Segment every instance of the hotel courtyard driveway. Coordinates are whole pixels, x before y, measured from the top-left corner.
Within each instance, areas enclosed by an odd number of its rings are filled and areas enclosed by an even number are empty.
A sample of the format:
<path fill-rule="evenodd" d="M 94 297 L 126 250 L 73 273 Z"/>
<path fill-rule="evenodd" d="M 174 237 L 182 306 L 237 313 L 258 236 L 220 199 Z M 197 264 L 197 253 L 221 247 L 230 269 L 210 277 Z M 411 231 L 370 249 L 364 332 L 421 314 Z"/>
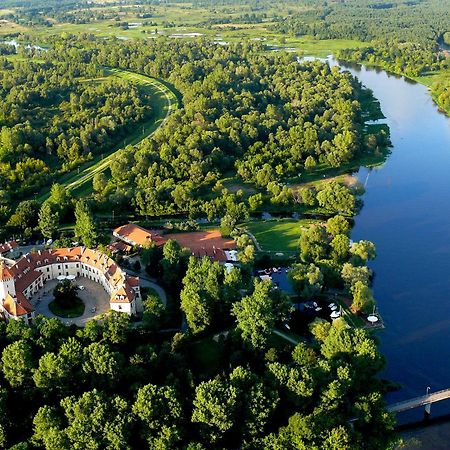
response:
<path fill-rule="evenodd" d="M 74 324 L 80 327 L 84 326 L 86 322 L 110 310 L 109 296 L 101 285 L 84 277 L 79 277 L 73 282 L 78 286 L 84 286 L 85 290 L 78 290 L 78 295 L 85 305 L 84 315 L 76 318 L 62 318 L 54 315 L 50 310 L 48 306 L 50 302 L 54 299 L 53 295 L 53 291 L 57 284 L 57 280 L 53 280 L 47 281 L 43 288 L 32 297 L 30 301 L 36 311 L 36 315 L 40 314 L 49 317 L 57 317 L 68 326 Z"/>

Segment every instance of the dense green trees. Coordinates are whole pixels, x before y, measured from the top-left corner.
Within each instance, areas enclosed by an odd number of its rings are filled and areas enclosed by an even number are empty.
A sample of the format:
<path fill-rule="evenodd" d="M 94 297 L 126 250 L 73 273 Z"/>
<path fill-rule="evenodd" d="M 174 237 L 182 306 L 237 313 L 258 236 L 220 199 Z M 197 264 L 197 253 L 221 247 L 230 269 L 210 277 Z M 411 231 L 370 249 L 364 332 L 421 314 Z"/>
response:
<path fill-rule="evenodd" d="M 389 38 L 403 41 L 416 42 L 434 48 L 441 37 L 450 27 L 448 15 L 448 5 L 445 0 L 429 0 L 425 2 L 406 2 L 402 0 L 392 0 L 388 2 L 374 2 L 370 0 L 363 0 L 331 3 L 324 1 L 306 0 L 304 3 L 311 7 L 304 11 L 294 14 L 286 20 L 285 18 L 279 20 L 274 26 L 276 30 L 297 36 L 306 35 L 313 35 L 320 39 L 353 39 L 367 41 Z"/>
<path fill-rule="evenodd" d="M 260 43 L 243 43 L 223 47 L 203 42 L 168 41 L 163 39 L 146 42 L 120 42 L 71 36 L 53 41 L 49 50 L 39 55 L 46 62 L 28 67 L 10 65 L 5 85 L 25 82 L 30 71 L 30 88 L 49 103 L 41 105 L 42 114 L 56 103 L 70 118 L 69 122 L 63 116 L 50 128 L 59 134 L 47 136 L 45 128 L 38 137 L 32 123 L 16 130 L 14 125 L 3 127 L 1 138 L 4 160 L 4 173 L 19 164 L 40 173 L 39 180 L 48 184 L 55 164 L 66 170 L 100 152 L 131 123 L 136 123 L 149 113 L 146 96 L 131 85 L 81 83 L 80 77 L 91 78 L 103 74 L 103 67 L 118 67 L 166 79 L 179 91 L 182 98 L 181 107 L 169 117 L 164 126 L 137 148 L 128 147 L 119 152 L 111 164 L 111 171 L 94 177 L 94 207 L 110 212 L 111 206 L 146 216 L 182 213 L 193 217 L 222 218 L 224 235 L 231 233 L 235 225 L 248 217 L 249 212 L 261 208 L 265 201 L 285 210 L 298 203 L 315 208 L 319 202 L 324 209 L 350 214 L 353 207 L 352 198 L 337 198 L 342 204 L 335 204 L 326 197 L 341 195 L 328 188 L 317 199 L 314 190 L 295 190 L 284 184 L 284 180 L 312 170 L 319 164 L 325 167 L 338 167 L 370 151 L 363 129 L 363 118 L 360 102 L 362 87 L 351 75 L 317 62 L 300 64 L 289 54 L 264 53 Z M 54 186 L 49 201 L 62 222 L 71 219 L 70 197 L 59 184 Z M 262 191 L 248 195 L 239 189 L 231 191 L 223 188 L 220 179 L 231 173 L 255 185 Z M 9 192 L 12 185 L 8 183 L 0 196 L 0 220 L 11 216 Z M 21 232 L 26 229 L 12 216 L 9 227 Z M 61 123 L 77 122 L 61 133 Z M 37 186 L 30 173 L 25 176 L 26 182 Z M 20 149 L 24 140 L 31 145 L 31 149 Z M 105 106 L 99 104 L 99 98 L 105 98 Z M 88 123 L 76 128 L 84 119 Z M 67 99 L 59 104 L 60 95 Z M 30 163 L 29 158 L 42 158 Z"/>
<path fill-rule="evenodd" d="M 168 386 L 158 386 L 150 384 L 140 388 L 137 394 L 136 400 L 132 407 L 133 413 L 144 423 L 144 436 L 149 443 L 149 448 L 164 448 L 163 444 L 166 439 L 172 448 L 179 439 L 179 431 L 180 420 L 182 416 L 182 408 L 177 398 L 176 390 Z"/>
<path fill-rule="evenodd" d="M 124 135 L 129 125 L 140 122 L 151 114 L 150 98 L 145 91 L 141 91 L 129 82 L 114 79 L 98 82 L 89 82 L 86 78 L 103 77 L 104 71 L 95 66 L 72 60 L 62 61 L 57 57 L 51 57 L 46 62 L 36 63 L 31 58 L 23 62 L 3 61 L 3 69 L 0 73 L 0 93 L 3 100 L 0 110 L 0 188 L 21 197 L 32 194 L 50 181 L 52 174 L 64 172 L 104 151 Z"/>
<path fill-rule="evenodd" d="M 51 204 L 46 201 L 42 206 L 39 212 L 39 227 L 41 232 L 44 237 L 48 238 L 52 238 L 55 234 L 58 228 L 59 222 L 59 216 L 58 212 L 53 212 Z"/>
<path fill-rule="evenodd" d="M 289 301 L 284 295 L 274 290 L 273 285 L 269 282 L 259 282 L 255 281 L 254 290 L 252 294 L 245 297 L 239 302 L 235 303 L 233 307 L 233 314 L 235 315 L 237 323 L 237 329 L 241 332 L 242 338 L 249 346 L 257 350 L 262 350 L 266 348 L 268 339 L 276 323 L 286 320 L 291 310 L 291 306 Z"/>
<path fill-rule="evenodd" d="M 447 112 L 448 115 L 450 115 L 450 75 L 446 74 L 448 76 L 432 84 L 431 88 L 432 90 L 432 95 L 435 100 L 440 107 L 442 109 Z"/>
<path fill-rule="evenodd" d="M 221 286 L 223 282 L 223 270 L 217 262 L 212 262 L 207 256 L 200 260 L 191 257 L 186 275 L 183 281 L 183 289 L 181 293 L 181 308 L 184 312 L 190 329 L 193 333 L 199 333 L 209 328 L 222 307 L 220 303 L 221 297 Z"/>
<path fill-rule="evenodd" d="M 293 56 L 261 53 L 258 44 L 241 44 L 224 48 L 204 43 L 152 41 L 144 45 L 138 42 L 119 43 L 83 42 L 84 48 L 80 56 L 76 41 L 64 41 L 65 53 L 59 51 L 62 43 L 57 42 L 46 57 L 66 60 L 65 54 L 73 55 L 71 59 L 88 61 L 89 65 L 117 66 L 168 79 L 183 94 L 183 107 L 173 114 L 162 129 L 141 145 L 138 151 L 127 149 L 118 156 L 117 164 L 112 164 L 112 179 L 108 189 L 109 196 L 127 195 L 136 190 L 133 200 L 138 212 L 145 215 L 188 211 L 192 214 L 205 214 L 209 217 L 224 217 L 225 213 L 229 214 L 229 221 L 240 220 L 245 213 L 241 207 L 230 207 L 231 196 L 199 203 L 203 193 L 208 191 L 227 170 L 236 170 L 242 178 L 264 188 L 270 183 L 308 170 L 305 165 L 307 158 L 335 167 L 347 162 L 364 150 L 358 94 L 360 87 L 351 76 L 317 62 L 299 65 Z M 278 203 L 290 200 L 282 186 L 278 192 L 272 194 Z M 124 50 L 128 55 L 125 60 L 120 55 Z"/>
<path fill-rule="evenodd" d="M 5 347 L 2 353 L 2 368 L 4 376 L 11 386 L 15 387 L 19 387 L 24 384 L 32 372 L 32 357 L 30 345 L 25 340 L 18 340 Z"/>
<path fill-rule="evenodd" d="M 382 42 L 372 46 L 366 47 L 359 49 L 348 49 L 342 50 L 336 55 L 340 58 L 344 60 L 380 66 L 392 72 L 404 74 L 411 77 L 416 77 L 427 73 L 444 69 L 450 68 L 450 65 L 443 54 L 427 49 L 418 44 L 410 43 L 397 44 L 396 42 Z"/>
<path fill-rule="evenodd" d="M 0 393 L 0 411 L 9 418 L 2 421 L 3 442 L 9 448 L 19 442 L 50 450 L 97 448 L 123 449 L 128 448 L 275 448 L 339 448 L 342 442 L 348 443 L 348 448 L 360 448 L 363 441 L 366 448 L 387 448 L 392 438 L 392 418 L 384 410 L 380 392 L 382 386 L 376 375 L 383 365 L 383 359 L 378 353 L 373 338 L 363 330 L 348 329 L 340 322 L 315 322 L 311 328 L 314 342 L 298 344 L 287 350 L 284 344 L 276 344 L 271 337 L 273 327 L 286 316 L 290 303 L 269 283 L 257 282 L 250 293 L 241 300 L 232 298 L 236 325 L 230 321 L 216 348 L 217 354 L 211 355 L 218 366 L 218 376 L 208 375 L 191 353 L 203 340 L 193 341 L 189 334 L 178 333 L 165 339 L 152 329 L 131 326 L 126 317 L 114 313 L 99 323 L 89 321 L 84 329 L 67 328 L 55 319 L 39 319 L 29 327 L 15 321 L 0 327 L 2 358 L 1 372 L 5 380 L 4 389 Z M 204 280 L 212 279 L 206 270 L 206 262 L 189 268 Z M 34 424 L 27 430 L 23 430 L 24 419 Z M 347 422 L 356 417 L 353 430 Z M 358 281 L 355 285 L 355 297 L 360 285 Z"/>
<path fill-rule="evenodd" d="M 289 277 L 291 280 L 297 293 L 304 299 L 309 299 L 320 292 L 323 286 L 324 278 L 320 268 L 312 264 L 296 264 L 289 272 Z"/>

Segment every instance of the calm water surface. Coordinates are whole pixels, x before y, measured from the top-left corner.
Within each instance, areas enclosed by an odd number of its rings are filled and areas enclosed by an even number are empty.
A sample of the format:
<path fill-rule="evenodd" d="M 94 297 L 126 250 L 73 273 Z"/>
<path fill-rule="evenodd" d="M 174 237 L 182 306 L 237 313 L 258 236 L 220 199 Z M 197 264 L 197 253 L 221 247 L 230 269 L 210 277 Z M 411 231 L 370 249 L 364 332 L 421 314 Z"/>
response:
<path fill-rule="evenodd" d="M 389 395 L 388 401 L 397 401 L 424 394 L 428 385 L 433 391 L 450 387 L 450 119 L 438 111 L 427 91 L 426 87 L 376 69 L 344 67 L 360 79 L 363 84 L 373 90 L 375 97 L 379 100 L 391 132 L 392 153 L 383 167 L 373 170 L 361 169 L 358 175 L 361 182 L 366 183 L 363 208 L 356 221 L 352 239 L 370 239 L 377 245 L 377 259 L 371 266 L 375 272 L 374 292 L 387 329 L 380 332 L 381 350 L 388 360 L 384 377 L 403 385 L 401 390 Z M 432 414 L 450 413 L 450 401 L 432 406 Z M 399 416 L 399 422 L 420 418 L 423 413 L 419 410 Z"/>

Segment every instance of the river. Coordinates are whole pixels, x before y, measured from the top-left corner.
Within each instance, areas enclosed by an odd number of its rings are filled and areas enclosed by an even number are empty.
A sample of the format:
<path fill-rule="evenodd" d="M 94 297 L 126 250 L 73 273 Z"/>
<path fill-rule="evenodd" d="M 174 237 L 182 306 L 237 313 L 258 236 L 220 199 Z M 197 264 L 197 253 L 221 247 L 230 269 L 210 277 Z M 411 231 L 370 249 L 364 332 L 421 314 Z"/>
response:
<path fill-rule="evenodd" d="M 352 234 L 352 239 L 369 239 L 377 245 L 377 257 L 370 267 L 375 271 L 374 292 L 386 329 L 379 333 L 381 349 L 387 360 L 387 367 L 383 376 L 402 385 L 401 390 L 388 395 L 387 400 L 393 402 L 424 394 L 428 385 L 432 391 L 450 387 L 450 121 L 434 104 L 425 86 L 377 69 L 357 66 L 347 66 L 340 64 L 374 92 L 374 96 L 379 100 L 391 132 L 392 152 L 383 167 L 372 170 L 362 168 L 357 175 L 361 182 L 366 183 L 363 208 L 357 218 Z M 399 423 L 422 418 L 423 411 L 419 410 L 399 415 Z M 450 401 L 432 406 L 432 414 L 450 413 Z"/>

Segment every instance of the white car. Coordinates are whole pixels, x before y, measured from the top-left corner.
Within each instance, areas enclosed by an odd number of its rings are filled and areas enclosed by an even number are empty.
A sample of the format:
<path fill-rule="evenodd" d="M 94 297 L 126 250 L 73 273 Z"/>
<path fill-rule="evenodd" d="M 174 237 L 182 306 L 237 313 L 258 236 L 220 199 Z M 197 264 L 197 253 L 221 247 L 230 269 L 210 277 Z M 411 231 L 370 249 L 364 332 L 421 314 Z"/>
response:
<path fill-rule="evenodd" d="M 85 290 L 85 287 L 83 285 L 79 285 L 78 288 L 80 290 Z"/>

